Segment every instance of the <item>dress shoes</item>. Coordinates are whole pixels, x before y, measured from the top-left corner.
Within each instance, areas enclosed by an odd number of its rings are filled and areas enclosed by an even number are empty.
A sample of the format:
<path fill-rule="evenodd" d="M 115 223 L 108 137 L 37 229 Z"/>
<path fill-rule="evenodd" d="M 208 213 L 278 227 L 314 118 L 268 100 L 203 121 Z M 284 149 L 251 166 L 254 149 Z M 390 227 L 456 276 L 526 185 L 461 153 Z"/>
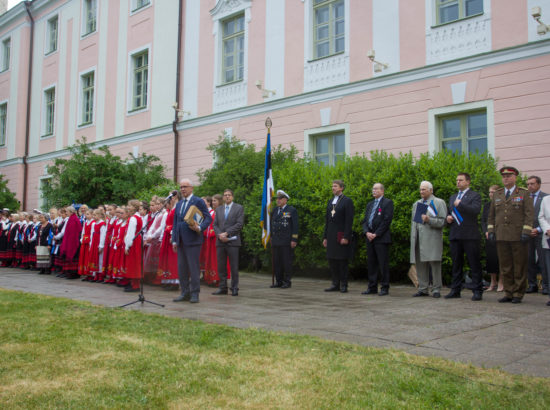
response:
<path fill-rule="evenodd" d="M 368 289 L 360 293 L 363 295 L 375 294 L 378 293 L 377 290 L 369 288 Z"/>
<path fill-rule="evenodd" d="M 136 288 L 128 287 L 124 289 L 124 292 L 139 292 L 140 290 L 140 288 Z"/>
<path fill-rule="evenodd" d="M 458 292 L 451 291 L 450 293 L 444 296 L 445 299 L 460 298 L 461 298 L 461 294 Z"/>
<path fill-rule="evenodd" d="M 228 289 L 226 288 L 219 288 L 218 290 L 212 293 L 212 295 L 227 295 L 228 293 Z"/>
<path fill-rule="evenodd" d="M 512 298 L 510 298 L 506 296 L 497 300 L 499 301 L 497 302 L 501 303 L 505 303 L 512 302 Z"/>
<path fill-rule="evenodd" d="M 340 289 L 340 292 L 343 293 L 347 293 L 348 291 L 347 285 L 342 285 Z"/>
<path fill-rule="evenodd" d="M 75 274 L 71 274 L 73 275 L 67 275 L 66 274 L 65 279 L 72 280 L 79 278 L 79 275 Z"/>
<path fill-rule="evenodd" d="M 550 306 L 550 299 L 548 302 L 547 300 L 546 306 Z"/>
<path fill-rule="evenodd" d="M 471 299 L 473 301 L 481 301 L 482 299 L 482 293 L 480 292 L 474 292 Z"/>
<path fill-rule="evenodd" d="M 340 287 L 335 285 L 332 286 L 324 290 L 326 292 L 335 292 L 340 291 Z"/>
<path fill-rule="evenodd" d="M 517 297 L 513 297 L 511 301 L 511 303 L 516 304 L 518 304 L 522 302 L 522 299 Z"/>
<path fill-rule="evenodd" d="M 283 284 L 281 283 L 277 283 L 273 284 L 269 287 L 272 288 L 279 288 L 283 286 Z"/>
<path fill-rule="evenodd" d="M 231 290 L 231 295 L 234 296 L 238 296 L 238 289 L 236 288 Z"/>
<path fill-rule="evenodd" d="M 412 296 L 414 297 L 426 297 L 430 295 L 427 293 L 421 292 L 423 291 L 419 291 Z"/>
<path fill-rule="evenodd" d="M 440 292 L 433 292 L 432 295 L 433 298 L 439 298 L 441 297 Z"/>
<path fill-rule="evenodd" d="M 385 296 L 389 294 L 389 291 L 386 289 L 381 289 L 379 293 L 377 294 L 380 296 Z"/>
<path fill-rule="evenodd" d="M 529 286 L 525 293 L 538 293 L 538 287 L 536 286 Z"/>
<path fill-rule="evenodd" d="M 542 292 L 540 292 L 544 295 L 548 295 L 549 293 L 548 288 L 543 288 Z"/>
<path fill-rule="evenodd" d="M 190 296 L 189 302 L 192 303 L 199 303 L 199 298 L 197 294 L 194 294 Z"/>
<path fill-rule="evenodd" d="M 286 289 L 291 288 L 291 283 L 284 283 L 281 287 L 281 289 Z"/>
<path fill-rule="evenodd" d="M 190 299 L 190 295 L 188 294 L 183 294 L 185 295 L 181 295 L 176 298 L 173 299 L 173 302 L 178 302 L 189 301 Z"/>

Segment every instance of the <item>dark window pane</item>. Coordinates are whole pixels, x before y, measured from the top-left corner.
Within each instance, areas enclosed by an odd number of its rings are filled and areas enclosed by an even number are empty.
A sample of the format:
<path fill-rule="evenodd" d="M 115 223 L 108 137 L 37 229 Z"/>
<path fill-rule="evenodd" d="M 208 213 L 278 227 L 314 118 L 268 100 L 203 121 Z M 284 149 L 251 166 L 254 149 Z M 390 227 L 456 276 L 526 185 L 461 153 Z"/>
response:
<path fill-rule="evenodd" d="M 461 140 L 456 140 L 454 141 L 445 141 L 442 143 L 442 147 L 444 150 L 448 150 L 459 153 L 459 154 L 462 153 L 462 144 Z"/>
<path fill-rule="evenodd" d="M 449 119 L 445 119 L 442 121 L 443 127 L 443 136 L 442 134 L 443 139 L 456 138 L 460 137 L 460 119 L 458 118 L 451 118 Z"/>
<path fill-rule="evenodd" d="M 316 9 L 315 16 L 315 20 L 317 24 L 327 23 L 329 20 L 329 10 L 328 6 L 327 6 Z"/>
<path fill-rule="evenodd" d="M 465 4 L 465 8 L 466 16 L 469 16 L 482 13 L 483 11 L 483 0 L 466 0 Z"/>
<path fill-rule="evenodd" d="M 345 153 L 345 135 L 343 134 L 338 134 L 334 136 L 334 154 L 340 154 Z"/>
<path fill-rule="evenodd" d="M 458 4 L 451 4 L 449 5 L 440 7 L 440 23 L 444 23 L 457 20 L 459 17 L 459 9 Z"/>
<path fill-rule="evenodd" d="M 328 150 L 329 138 L 327 137 L 321 137 L 316 139 L 316 153 L 317 155 L 322 154 L 328 154 Z"/>
<path fill-rule="evenodd" d="M 487 135 L 487 124 L 486 113 L 482 113 L 476 114 L 469 115 L 467 120 L 468 124 L 468 137 L 483 136 Z"/>
<path fill-rule="evenodd" d="M 487 150 L 487 139 L 485 138 L 480 138 L 476 139 L 470 139 L 468 142 L 468 149 L 470 153 L 474 153 L 476 152 L 481 153 L 485 153 Z"/>
<path fill-rule="evenodd" d="M 318 163 L 320 163 L 324 164 L 328 166 L 329 164 L 329 159 L 328 155 L 323 155 L 325 156 L 317 156 L 316 158 Z"/>

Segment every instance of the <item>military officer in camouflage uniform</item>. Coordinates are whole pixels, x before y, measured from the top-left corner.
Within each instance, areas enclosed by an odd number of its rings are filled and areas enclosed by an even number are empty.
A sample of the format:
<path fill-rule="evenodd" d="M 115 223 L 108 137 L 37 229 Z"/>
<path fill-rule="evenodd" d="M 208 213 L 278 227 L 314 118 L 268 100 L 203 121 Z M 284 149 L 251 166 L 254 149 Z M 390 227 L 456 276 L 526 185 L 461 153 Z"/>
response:
<path fill-rule="evenodd" d="M 278 189 L 276 198 L 277 207 L 272 211 L 271 218 L 271 238 L 273 266 L 276 279 L 275 283 L 270 286 L 273 288 L 290 288 L 291 286 L 293 249 L 296 247 L 298 239 L 298 215 L 295 208 L 286 204 L 290 197 L 283 191 Z"/>
<path fill-rule="evenodd" d="M 534 218 L 534 210 L 532 201 L 528 190 L 516 186 L 516 179 L 520 172 L 516 168 L 507 166 L 500 169 L 504 187 L 494 193 L 490 208 L 487 228 L 489 240 L 496 240 L 500 271 L 503 281 L 505 296 L 498 301 L 502 303 L 521 303 L 523 297 L 526 290 L 527 276 L 528 244 Z"/>

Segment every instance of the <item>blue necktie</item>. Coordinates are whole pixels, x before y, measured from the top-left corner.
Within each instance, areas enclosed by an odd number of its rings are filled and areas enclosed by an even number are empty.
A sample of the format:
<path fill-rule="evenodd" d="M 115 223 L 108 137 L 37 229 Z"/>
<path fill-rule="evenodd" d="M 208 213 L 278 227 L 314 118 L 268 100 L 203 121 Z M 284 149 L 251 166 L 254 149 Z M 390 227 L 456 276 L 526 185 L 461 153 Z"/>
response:
<path fill-rule="evenodd" d="M 460 200 L 462 198 L 463 194 L 463 193 L 461 190 L 458 195 L 458 200 Z"/>
<path fill-rule="evenodd" d="M 185 209 L 186 208 L 187 200 L 188 199 L 184 199 L 182 205 L 181 209 L 181 213 L 180 213 L 183 217 Z"/>
<path fill-rule="evenodd" d="M 226 220 L 229 212 L 229 208 L 230 210 L 229 206 L 226 206 L 225 209 L 225 218 Z"/>
<path fill-rule="evenodd" d="M 374 203 L 369 218 L 369 227 L 372 227 L 372 222 L 376 211 L 378 207 L 379 200 L 377 198 Z"/>

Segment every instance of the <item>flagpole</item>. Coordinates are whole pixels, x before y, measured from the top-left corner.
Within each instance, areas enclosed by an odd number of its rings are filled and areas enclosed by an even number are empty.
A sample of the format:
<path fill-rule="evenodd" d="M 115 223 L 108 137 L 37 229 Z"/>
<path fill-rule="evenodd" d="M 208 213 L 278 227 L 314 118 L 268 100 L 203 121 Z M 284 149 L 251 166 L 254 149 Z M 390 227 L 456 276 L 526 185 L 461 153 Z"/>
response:
<path fill-rule="evenodd" d="M 273 251 L 272 242 L 270 245 L 271 257 L 271 261 L 272 281 L 272 287 L 275 283 L 275 277 L 273 261 Z M 268 137 L 270 137 L 270 130 L 272 125 L 272 121 L 270 117 L 268 117 L 265 122 L 265 125 L 267 129 Z M 271 228 L 271 220 L 269 220 L 269 224 Z M 268 218 L 270 218 L 270 214 L 269 213 Z"/>

